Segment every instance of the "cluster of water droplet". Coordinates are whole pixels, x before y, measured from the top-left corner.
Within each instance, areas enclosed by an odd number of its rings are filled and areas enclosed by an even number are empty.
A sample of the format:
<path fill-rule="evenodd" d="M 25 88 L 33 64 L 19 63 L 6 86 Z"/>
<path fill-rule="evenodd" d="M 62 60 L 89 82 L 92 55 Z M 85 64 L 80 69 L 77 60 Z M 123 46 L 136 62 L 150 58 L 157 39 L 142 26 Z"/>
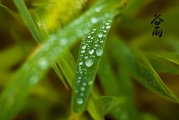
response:
<path fill-rule="evenodd" d="M 87 76 L 91 76 L 90 74 L 96 73 L 95 72 L 95 67 L 93 70 L 93 68 L 95 65 L 99 60 L 103 53 L 103 49 L 107 33 L 108 33 L 112 21 L 108 20 L 107 22 L 103 22 L 99 30 L 95 29 L 94 29 L 83 38 L 79 58 L 77 70 L 76 78 L 75 95 L 77 96 L 76 103 L 80 105 L 82 105 L 84 102 L 84 98 L 87 97 L 85 93 L 89 92 L 89 88 L 90 89 L 93 82 L 93 78 L 91 77 L 85 77 Z M 92 17 L 91 22 L 96 23 L 97 21 L 97 19 Z"/>

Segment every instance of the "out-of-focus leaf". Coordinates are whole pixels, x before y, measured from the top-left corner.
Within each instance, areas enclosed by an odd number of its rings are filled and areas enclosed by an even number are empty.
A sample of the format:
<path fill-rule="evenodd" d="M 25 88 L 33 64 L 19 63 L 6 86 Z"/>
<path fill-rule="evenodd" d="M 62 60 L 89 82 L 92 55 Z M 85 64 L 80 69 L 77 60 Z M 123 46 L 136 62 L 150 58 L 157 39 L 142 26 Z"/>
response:
<path fill-rule="evenodd" d="M 81 44 L 80 51 L 78 59 L 78 64 L 76 73 L 76 77 L 72 99 L 72 110 L 73 112 L 78 114 L 82 113 L 85 109 L 86 103 L 88 99 L 92 86 L 94 82 L 94 78 L 95 78 L 98 67 L 99 62 L 101 57 L 102 56 L 106 38 L 108 34 L 108 33 L 112 20 L 108 20 L 107 22 L 103 22 L 99 29 L 94 29 L 87 34 L 83 39 Z M 98 19 L 93 19 L 93 23 L 94 22 Z"/>
<path fill-rule="evenodd" d="M 117 1 L 112 1 L 102 0 L 100 1 L 99 1 L 90 9 L 83 15 L 78 18 L 78 19 L 71 23 L 62 30 L 50 35 L 48 40 L 39 48 L 17 72 L 8 86 L 3 92 L 0 99 L 0 114 L 0 119 L 4 120 L 8 120 L 12 118 L 14 115 L 18 113 L 22 106 L 25 98 L 29 92 L 29 91 L 43 76 L 47 71 L 50 66 L 53 62 L 55 60 L 61 55 L 64 50 L 71 46 L 75 43 L 76 39 L 81 37 L 88 32 L 91 28 L 95 26 L 99 23 L 106 20 L 111 19 L 117 14 L 119 13 L 118 8 L 120 7 L 120 3 L 116 5 Z M 15 4 L 18 8 L 20 11 L 20 9 L 24 9 L 24 4 L 22 0 L 14 0 Z M 39 41 L 41 39 L 40 38 L 36 31 L 32 30 L 34 33 L 38 38 Z M 95 23 L 91 21 L 94 17 L 95 18 L 97 19 L 96 23 Z M 23 14 L 24 14 L 28 11 L 27 10 L 23 10 Z M 25 17 L 30 19 L 29 16 Z M 36 28 L 36 26 L 32 25 L 32 26 Z"/>
<path fill-rule="evenodd" d="M 95 99 L 96 106 L 98 107 L 99 113 L 103 116 L 111 110 L 118 106 L 120 104 L 124 104 L 126 102 L 126 98 L 124 97 L 120 97 L 106 96 L 102 96 L 104 97 L 99 97 Z"/>
<path fill-rule="evenodd" d="M 118 68 L 117 71 L 117 83 L 119 88 L 118 95 L 126 97 L 126 100 L 124 104 L 119 105 L 113 113 L 113 114 L 117 119 L 122 120 L 128 119 L 132 119 L 136 120 L 137 118 L 136 113 L 137 115 L 137 111 L 134 105 L 134 96 L 132 82 L 130 78 L 130 73 L 131 67 L 130 63 L 131 61 L 130 56 L 125 55 L 130 53 L 130 52 L 126 46 L 120 41 L 118 39 L 118 41 L 114 38 L 110 38 L 114 40 L 113 41 L 111 40 L 110 44 L 110 48 L 112 52 L 111 52 L 114 59 L 116 59 L 116 64 Z M 120 108 L 120 112 L 119 110 Z"/>
<path fill-rule="evenodd" d="M 177 98 L 169 89 L 162 81 L 156 72 L 150 64 L 145 57 L 137 52 L 133 53 L 128 47 L 124 46 L 125 47 L 126 59 L 126 60 L 130 61 L 128 62 L 131 67 L 131 71 L 130 71 L 132 76 L 146 87 L 151 90 L 175 102 L 178 102 L 178 100 Z M 117 41 L 116 44 L 118 44 Z"/>
<path fill-rule="evenodd" d="M 87 109 L 92 117 L 94 118 L 92 119 L 99 120 L 104 120 L 104 116 L 102 114 L 101 115 L 99 110 L 95 103 L 95 99 L 91 97 L 90 98 L 87 105 Z"/>
<path fill-rule="evenodd" d="M 135 72 L 133 73 L 134 77 L 146 87 L 151 90 L 175 102 L 178 102 L 178 99 L 177 98 L 170 90 L 162 81 L 159 76 L 148 61 L 147 60 L 146 58 L 145 58 L 141 55 L 140 54 L 137 58 L 136 57 L 136 62 L 134 66 L 133 67 Z M 139 56 L 140 56 L 140 60 L 139 57 Z"/>
<path fill-rule="evenodd" d="M 171 62 L 165 59 L 164 59 L 152 54 L 149 55 L 148 53 L 146 56 L 148 59 L 150 63 L 156 71 L 158 71 L 166 73 L 179 74 L 179 66 L 178 65 Z"/>
<path fill-rule="evenodd" d="M 155 52 L 153 55 L 160 58 L 167 60 L 178 65 L 179 65 L 179 54 L 178 53 L 166 52 Z"/>
<path fill-rule="evenodd" d="M 106 54 L 106 52 L 104 52 L 101 58 L 101 59 L 98 70 L 98 75 L 100 79 L 100 83 L 101 83 L 106 94 L 106 95 L 115 96 L 119 95 L 119 89 L 117 81 L 117 78 L 115 76 L 113 70 L 112 72 L 112 68 L 109 62 L 108 58 Z M 111 88 L 112 85 L 112 90 Z"/>

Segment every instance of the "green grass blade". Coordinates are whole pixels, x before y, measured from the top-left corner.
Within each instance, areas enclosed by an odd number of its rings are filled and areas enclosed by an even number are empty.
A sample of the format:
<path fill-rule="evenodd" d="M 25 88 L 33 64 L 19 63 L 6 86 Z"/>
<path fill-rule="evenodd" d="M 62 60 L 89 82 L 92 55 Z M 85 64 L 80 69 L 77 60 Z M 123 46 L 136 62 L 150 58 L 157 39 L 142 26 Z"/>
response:
<path fill-rule="evenodd" d="M 100 83 L 101 83 L 105 92 L 105 95 L 110 96 L 115 96 L 119 95 L 119 89 L 116 76 L 115 76 L 110 63 L 108 59 L 108 57 L 106 53 L 107 52 L 104 52 L 99 65 L 98 71 L 98 75 L 100 79 Z M 113 89 L 111 89 L 111 86 L 113 86 Z"/>
<path fill-rule="evenodd" d="M 102 117 L 103 116 L 110 111 L 118 106 L 119 106 L 119 103 L 121 105 L 125 103 L 126 102 L 126 98 L 125 97 L 121 97 L 107 96 L 101 96 L 103 97 L 99 97 L 95 99 L 96 106 L 98 107 L 99 115 L 100 113 Z"/>
<path fill-rule="evenodd" d="M 163 59 L 171 62 L 175 64 L 179 65 L 179 54 L 178 53 L 168 52 L 157 52 L 153 54 L 155 56 Z M 149 52 L 149 54 L 150 54 L 150 53 Z"/>
<path fill-rule="evenodd" d="M 156 56 L 152 54 L 148 55 L 146 55 L 146 56 L 153 68 L 157 71 L 165 73 L 170 73 L 178 75 L 179 73 L 179 66 L 178 65 L 171 62 L 167 60 Z"/>
<path fill-rule="evenodd" d="M 136 80 L 137 80 L 141 83 L 146 87 L 151 90 L 161 95 L 166 98 L 171 100 L 175 102 L 178 102 L 178 99 L 170 90 L 162 81 L 159 76 L 153 68 L 152 66 L 146 58 L 140 53 L 132 53 L 130 49 L 126 47 L 127 50 L 129 51 L 128 54 L 126 54 L 130 59 L 131 62 L 130 63 L 132 68 L 131 69 L 132 76 L 136 78 Z"/>
<path fill-rule="evenodd" d="M 42 40 L 37 30 L 37 28 L 28 10 L 26 6 L 25 5 L 25 4 L 23 0 L 14 0 L 15 5 L 16 5 L 20 12 L 20 13 L 22 16 L 25 23 L 30 30 L 30 31 L 37 42 L 40 43 L 42 42 Z"/>
<path fill-rule="evenodd" d="M 53 62 L 62 54 L 64 50 L 71 46 L 75 43 L 76 39 L 81 37 L 85 34 L 93 27 L 98 23 L 106 20 L 111 19 L 117 14 L 120 12 L 116 9 L 120 6 L 116 6 L 117 1 L 107 1 L 103 0 L 98 2 L 90 9 L 83 15 L 73 22 L 67 26 L 62 30 L 50 35 L 49 40 L 48 40 L 38 49 L 17 72 L 12 79 L 8 86 L 3 92 L 1 95 L 0 102 L 0 107 L 1 105 L 0 112 L 0 119 L 4 120 L 8 120 L 12 118 L 14 115 L 18 113 L 21 108 L 23 104 L 24 99 L 27 95 L 28 94 L 30 89 L 41 79 L 48 69 Z M 16 5 L 21 7 L 23 4 L 21 0 L 14 0 L 14 1 Z M 99 20 L 95 23 L 90 21 L 94 17 Z M 101 12 L 95 12 L 95 9 L 100 7 Z M 37 35 L 39 39 L 40 39 L 39 35 Z M 106 15 L 104 17 L 104 14 L 108 14 Z M 36 30 L 34 33 L 36 34 Z M 26 17 L 29 18 L 29 16 Z"/>
<path fill-rule="evenodd" d="M 134 90 L 132 84 L 132 82 L 130 78 L 130 63 L 129 65 L 130 60 L 129 56 L 126 56 L 126 55 L 129 51 L 127 50 L 125 45 L 119 40 L 118 41 L 114 38 L 110 38 L 114 40 L 115 41 L 111 41 L 110 45 L 111 53 L 113 57 L 113 59 L 116 59 L 116 66 L 118 67 L 117 72 L 117 82 L 119 91 L 118 96 L 122 96 L 126 97 L 126 100 L 124 104 L 119 105 L 117 109 L 113 113 L 113 114 L 117 119 L 122 120 L 128 119 L 132 119 L 136 120 L 137 119 L 136 112 L 137 111 L 135 107 L 134 102 L 135 102 L 133 98 L 134 98 Z M 120 112 L 118 109 L 119 107 L 121 110 Z"/>
<path fill-rule="evenodd" d="M 72 110 L 73 112 L 78 114 L 82 113 L 85 109 L 86 104 L 88 100 L 89 95 L 92 87 L 98 66 L 101 56 L 103 52 L 104 47 L 106 38 L 112 21 L 110 20 L 106 21 L 108 22 L 103 22 L 99 29 L 94 29 L 89 32 L 83 39 L 81 44 L 80 51 L 78 59 L 78 64 L 76 72 L 76 77 L 73 94 L 72 99 Z"/>

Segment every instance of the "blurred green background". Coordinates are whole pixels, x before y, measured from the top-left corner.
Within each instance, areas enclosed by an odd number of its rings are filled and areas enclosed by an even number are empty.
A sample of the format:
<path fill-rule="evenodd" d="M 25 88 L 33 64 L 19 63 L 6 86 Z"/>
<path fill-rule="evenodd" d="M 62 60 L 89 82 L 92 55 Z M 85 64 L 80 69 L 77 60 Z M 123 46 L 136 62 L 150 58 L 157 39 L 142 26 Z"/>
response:
<path fill-rule="evenodd" d="M 150 52 L 167 51 L 179 53 L 179 23 L 178 25 L 179 17 L 179 0 L 147 0 L 143 1 L 135 0 L 130 0 L 126 3 L 126 7 L 122 14 L 121 14 L 114 19 L 109 35 L 111 36 L 116 35 L 122 39 L 126 44 L 133 48 L 137 48 L 143 52 Z M 1 0 L 0 15 L 0 94 L 1 94 L 10 81 L 13 75 L 28 58 L 37 50 L 38 46 L 30 32 L 22 20 L 15 5 L 14 5 L 13 1 L 5 0 Z M 71 88 L 67 89 L 60 80 L 52 68 L 43 78 L 31 91 L 27 98 L 27 101 L 20 113 L 13 119 L 16 120 L 65 120 L 70 114 L 70 110 L 72 90 Z M 73 4 L 74 0 L 25 0 L 26 5 L 32 14 L 35 12 L 41 22 L 37 22 L 37 25 L 46 29 L 48 33 L 52 33 L 57 29 L 63 29 L 63 27 L 75 19 L 89 9 L 96 1 L 94 0 L 84 0 L 82 5 Z M 146 120 L 179 120 L 179 105 L 160 96 L 150 91 L 134 80 L 133 81 L 136 107 L 139 112 L 144 114 Z M 158 73 L 165 84 L 174 92 L 176 96 L 179 96 L 179 76 L 176 74 L 158 72 Z M 164 20 L 159 26 L 163 31 L 162 37 L 152 36 L 155 25 L 151 23 L 155 14 L 161 14 L 160 18 Z M 70 49 L 76 61 L 79 52 L 80 40 Z M 103 87 L 101 84 L 98 76 L 96 76 L 95 83 L 95 87 L 102 96 L 104 93 Z M 88 120 L 92 119 L 86 111 L 81 118 L 81 120 Z M 108 120 L 114 120 L 108 113 L 105 117 Z M 115 71 L 115 63 L 113 63 L 112 58 L 110 58 L 112 62 L 114 73 Z M 106 40 L 110 42 L 110 39 Z"/>

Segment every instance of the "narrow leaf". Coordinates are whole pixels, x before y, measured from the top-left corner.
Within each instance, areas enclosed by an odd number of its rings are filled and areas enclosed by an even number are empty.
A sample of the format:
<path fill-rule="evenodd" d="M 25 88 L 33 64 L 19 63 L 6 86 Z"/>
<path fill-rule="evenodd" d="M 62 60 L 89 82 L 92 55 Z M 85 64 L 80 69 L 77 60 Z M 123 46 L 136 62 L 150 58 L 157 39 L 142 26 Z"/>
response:
<path fill-rule="evenodd" d="M 85 109 L 86 104 L 92 87 L 98 66 L 101 56 L 103 52 L 104 47 L 106 38 L 112 21 L 110 20 L 106 21 L 108 22 L 103 22 L 99 29 L 94 29 L 87 34 L 83 39 L 81 44 L 80 51 L 78 59 L 78 64 L 76 72 L 76 79 L 75 81 L 73 94 L 72 101 L 72 111 L 79 114 L 83 112 Z"/>
<path fill-rule="evenodd" d="M 153 68 L 149 62 L 141 53 L 137 52 L 133 53 L 128 47 L 124 45 L 126 53 L 126 57 L 125 57 L 129 64 L 130 64 L 131 68 L 130 72 L 132 76 L 146 87 L 151 90 L 175 102 L 178 102 L 178 100 L 177 98 L 170 90 L 162 81 L 159 76 Z M 113 43 L 116 44 L 120 44 L 117 42 Z M 118 48 L 120 48 L 119 46 Z"/>
<path fill-rule="evenodd" d="M 50 35 L 48 40 L 39 48 L 17 72 L 12 79 L 12 83 L 11 81 L 8 86 L 5 90 L 1 95 L 0 102 L 1 109 L 0 110 L 0 119 L 4 120 L 8 120 L 12 118 L 14 115 L 18 113 L 21 108 L 23 102 L 29 91 L 43 76 L 47 71 L 50 66 L 49 64 L 51 64 L 61 55 L 63 51 L 74 44 L 77 38 L 81 37 L 85 34 L 93 27 L 98 23 L 102 21 L 104 21 L 108 19 L 111 19 L 120 12 L 116 9 L 121 6 L 116 6 L 117 1 L 113 1 L 101 0 L 103 1 L 98 1 L 97 4 L 96 4 L 83 15 L 78 18 L 78 19 L 71 23 L 62 30 Z M 20 5 L 24 5 L 21 0 L 14 0 L 14 1 L 16 5 L 19 9 L 24 8 Z M 95 23 L 92 23 L 91 20 L 94 16 L 99 20 Z M 100 7 L 100 12 L 95 12 L 95 10 Z M 16 86 L 18 83 L 18 89 Z M 108 14 L 106 15 L 104 17 L 104 14 Z M 36 34 L 36 30 L 34 33 Z M 38 34 L 38 38 L 40 38 Z M 100 5 L 103 4 L 103 6 Z M 29 18 L 29 16 L 26 17 Z M 107 10 L 105 9 L 108 8 Z M 26 11 L 28 10 L 23 10 Z"/>

